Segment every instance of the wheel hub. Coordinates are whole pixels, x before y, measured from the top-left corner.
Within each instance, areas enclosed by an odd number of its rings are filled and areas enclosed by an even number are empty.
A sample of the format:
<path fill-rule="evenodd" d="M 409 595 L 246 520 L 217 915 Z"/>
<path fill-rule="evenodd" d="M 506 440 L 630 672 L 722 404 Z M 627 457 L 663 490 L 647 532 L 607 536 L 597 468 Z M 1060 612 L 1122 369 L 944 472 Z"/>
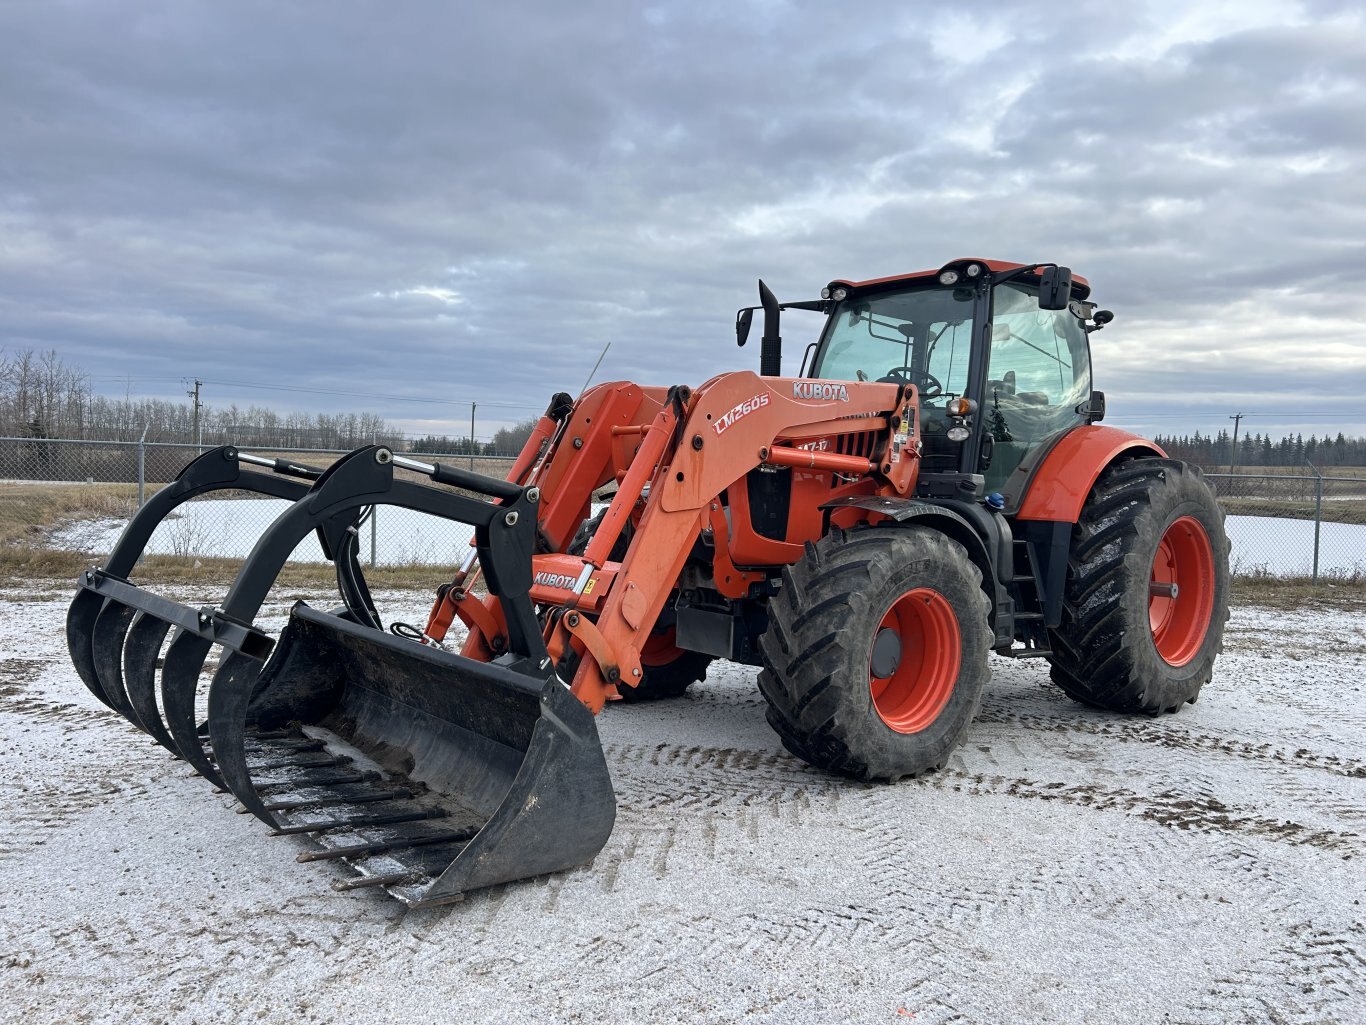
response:
<path fill-rule="evenodd" d="M 895 630 L 887 626 L 879 630 L 874 640 L 870 662 L 870 671 L 875 678 L 886 678 L 892 676 L 900 664 L 902 652 L 901 640 Z"/>

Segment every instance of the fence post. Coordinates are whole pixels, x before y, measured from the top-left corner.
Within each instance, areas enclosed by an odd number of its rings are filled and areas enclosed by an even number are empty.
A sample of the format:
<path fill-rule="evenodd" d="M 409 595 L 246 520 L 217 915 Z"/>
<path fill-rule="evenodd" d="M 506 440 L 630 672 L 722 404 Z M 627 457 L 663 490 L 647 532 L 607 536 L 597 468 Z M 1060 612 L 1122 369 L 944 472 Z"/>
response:
<path fill-rule="evenodd" d="M 370 557 L 369 564 L 372 569 L 376 566 L 377 513 L 378 505 L 371 505 L 369 514 L 370 526 Z"/>
<path fill-rule="evenodd" d="M 1312 576 L 1312 584 L 1316 586 L 1319 573 L 1321 522 L 1323 487 L 1323 475 L 1306 458 L 1306 463 L 1316 475 L 1316 486 L 1314 532 Z"/>
<path fill-rule="evenodd" d="M 138 509 L 143 506 L 145 499 L 145 440 L 149 425 L 145 425 L 137 449 L 137 493 Z"/>

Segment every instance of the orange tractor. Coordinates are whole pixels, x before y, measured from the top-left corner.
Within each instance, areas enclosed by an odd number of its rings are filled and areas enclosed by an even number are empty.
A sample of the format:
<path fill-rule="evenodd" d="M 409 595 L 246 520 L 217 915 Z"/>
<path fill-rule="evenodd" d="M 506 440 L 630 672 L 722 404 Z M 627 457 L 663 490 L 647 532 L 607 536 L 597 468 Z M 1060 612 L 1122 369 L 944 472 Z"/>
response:
<path fill-rule="evenodd" d="M 1053 681 L 1078 701 L 1122 712 L 1174 713 L 1209 681 L 1227 617 L 1228 547 L 1220 511 L 1197 469 L 1170 459 L 1150 441 L 1101 425 L 1105 397 L 1092 389 L 1088 336 L 1113 318 L 1089 300 L 1089 285 L 1065 268 L 962 258 L 933 271 L 863 282 L 833 281 L 817 300 L 781 305 L 761 282 L 761 304 L 736 316 L 741 346 L 762 308 L 761 372 L 726 372 L 695 388 L 602 383 L 575 400 L 557 394 L 504 481 L 366 446 L 322 471 L 225 447 L 202 454 L 133 518 L 105 567 L 84 573 L 66 624 L 72 660 L 91 691 L 279 832 L 313 838 L 301 860 L 335 860 L 352 870 L 337 888 L 379 886 L 414 907 L 450 900 L 475 888 L 586 863 L 608 841 L 616 802 L 593 718 L 608 702 L 679 696 L 719 657 L 756 666 L 771 725 L 789 752 L 819 768 L 865 780 L 893 780 L 940 768 L 968 731 L 989 674 L 988 654 L 1049 660 Z M 293 500 L 258 542 L 221 605 L 194 607 L 160 597 L 128 579 L 155 526 L 187 499 L 225 489 Z M 472 525 L 472 551 L 421 627 L 381 623 L 357 560 L 357 528 L 374 505 L 402 506 Z M 278 638 L 253 622 L 283 563 L 310 532 L 336 564 L 340 607 L 331 611 L 297 603 Z M 780 312 L 794 307 L 826 315 L 797 377 L 780 377 Z M 444 642 L 457 618 L 466 627 L 457 653 Z M 199 676 L 213 650 L 219 659 L 204 696 Z"/>

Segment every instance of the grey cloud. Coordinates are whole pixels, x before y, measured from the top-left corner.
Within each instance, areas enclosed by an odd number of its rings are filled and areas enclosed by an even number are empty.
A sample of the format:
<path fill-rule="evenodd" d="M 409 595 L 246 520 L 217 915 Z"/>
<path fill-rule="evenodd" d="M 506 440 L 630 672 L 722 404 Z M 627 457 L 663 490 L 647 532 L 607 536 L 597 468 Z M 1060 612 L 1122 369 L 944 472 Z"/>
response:
<path fill-rule="evenodd" d="M 104 380 L 120 377 L 306 381 L 310 386 L 540 406 L 552 390 L 577 387 L 605 343 L 614 344 L 603 375 L 693 382 L 758 359 L 733 347 L 729 321 L 762 274 L 787 298 L 810 297 L 830 277 L 870 277 L 929 266 L 960 254 L 1071 262 L 1121 316 L 1108 335 L 1155 354 L 1216 343 L 1239 332 L 1225 311 L 1276 289 L 1271 314 L 1296 309 L 1361 320 L 1362 214 L 1363 29 L 1300 26 L 1242 31 L 1177 46 L 1158 58 L 1122 58 L 1161 25 L 1161 10 L 1083 3 L 1072 18 L 1002 17 L 998 5 L 970 2 L 947 12 L 889 3 L 845 9 L 813 4 L 669 4 L 650 9 L 623 2 L 562 5 L 195 4 L 10 6 L 0 17 L 0 231 L 0 345 L 54 347 Z M 1270 366 L 1225 368 L 1223 384 L 1255 395 L 1294 368 L 1293 355 L 1270 352 Z M 1121 363 L 1105 389 L 1153 404 L 1174 385 Z M 432 409 L 390 403 L 374 410 L 394 419 L 431 417 Z M 1312 344 L 1312 328 L 1287 320 L 1287 345 Z M 219 401 L 252 401 L 250 389 L 220 389 Z M 793 372 L 806 338 L 787 332 Z M 1316 2 L 1307 12 L 1326 19 L 1344 9 Z M 1362 375 L 1365 351 L 1335 376 Z M 355 402 L 308 395 L 299 405 Z"/>

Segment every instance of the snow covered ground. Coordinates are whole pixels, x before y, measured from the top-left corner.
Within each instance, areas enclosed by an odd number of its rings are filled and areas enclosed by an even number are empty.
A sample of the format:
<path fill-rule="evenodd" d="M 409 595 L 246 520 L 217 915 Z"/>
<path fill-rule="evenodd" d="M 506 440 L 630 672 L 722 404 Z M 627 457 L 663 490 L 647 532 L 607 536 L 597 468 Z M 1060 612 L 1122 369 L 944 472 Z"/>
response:
<path fill-rule="evenodd" d="M 275 837 L 87 694 L 64 655 L 65 582 L 36 582 L 0 597 L 0 1022 L 35 1024 L 123 1022 L 604 1022 L 1229 1023 L 1366 1021 L 1366 612 L 1237 610 L 1215 679 L 1195 705 L 1160 720 L 1109 715 L 1067 701 L 1037 662 L 997 661 L 978 723 L 945 770 L 923 780 L 873 787 L 828 777 L 787 756 L 766 724 L 752 669 L 722 662 L 684 699 L 647 706 L 611 706 L 599 722 L 620 804 L 616 831 L 591 867 L 495 888 L 448 907 L 412 912 L 380 893 L 330 891 L 341 870 L 295 862 L 307 841 Z M 420 618 L 426 594 L 380 594 L 393 616 Z M 271 606 L 277 624 L 290 594 Z"/>
<path fill-rule="evenodd" d="M 267 526 L 288 504 L 278 499 L 225 500 L 205 499 L 190 502 L 181 509 L 182 515 L 159 526 L 147 549 L 151 553 L 201 556 L 244 557 Z M 382 507 L 377 511 L 375 529 L 365 526 L 360 533 L 362 558 L 369 560 L 373 536 L 376 562 L 385 565 L 415 563 L 456 565 L 466 554 L 471 533 L 467 525 L 400 508 Z M 1234 572 L 1279 575 L 1307 575 L 1311 572 L 1314 541 L 1312 521 L 1240 515 L 1227 517 L 1227 530 L 1232 541 Z M 1328 576 L 1366 572 L 1366 525 L 1323 523 L 1320 538 L 1320 572 Z M 123 521 L 101 520 L 75 524 L 58 532 L 51 541 L 55 547 L 104 555 L 111 549 L 123 527 Z M 323 561 L 322 551 L 311 536 L 301 544 L 294 557 L 304 561 Z"/>

